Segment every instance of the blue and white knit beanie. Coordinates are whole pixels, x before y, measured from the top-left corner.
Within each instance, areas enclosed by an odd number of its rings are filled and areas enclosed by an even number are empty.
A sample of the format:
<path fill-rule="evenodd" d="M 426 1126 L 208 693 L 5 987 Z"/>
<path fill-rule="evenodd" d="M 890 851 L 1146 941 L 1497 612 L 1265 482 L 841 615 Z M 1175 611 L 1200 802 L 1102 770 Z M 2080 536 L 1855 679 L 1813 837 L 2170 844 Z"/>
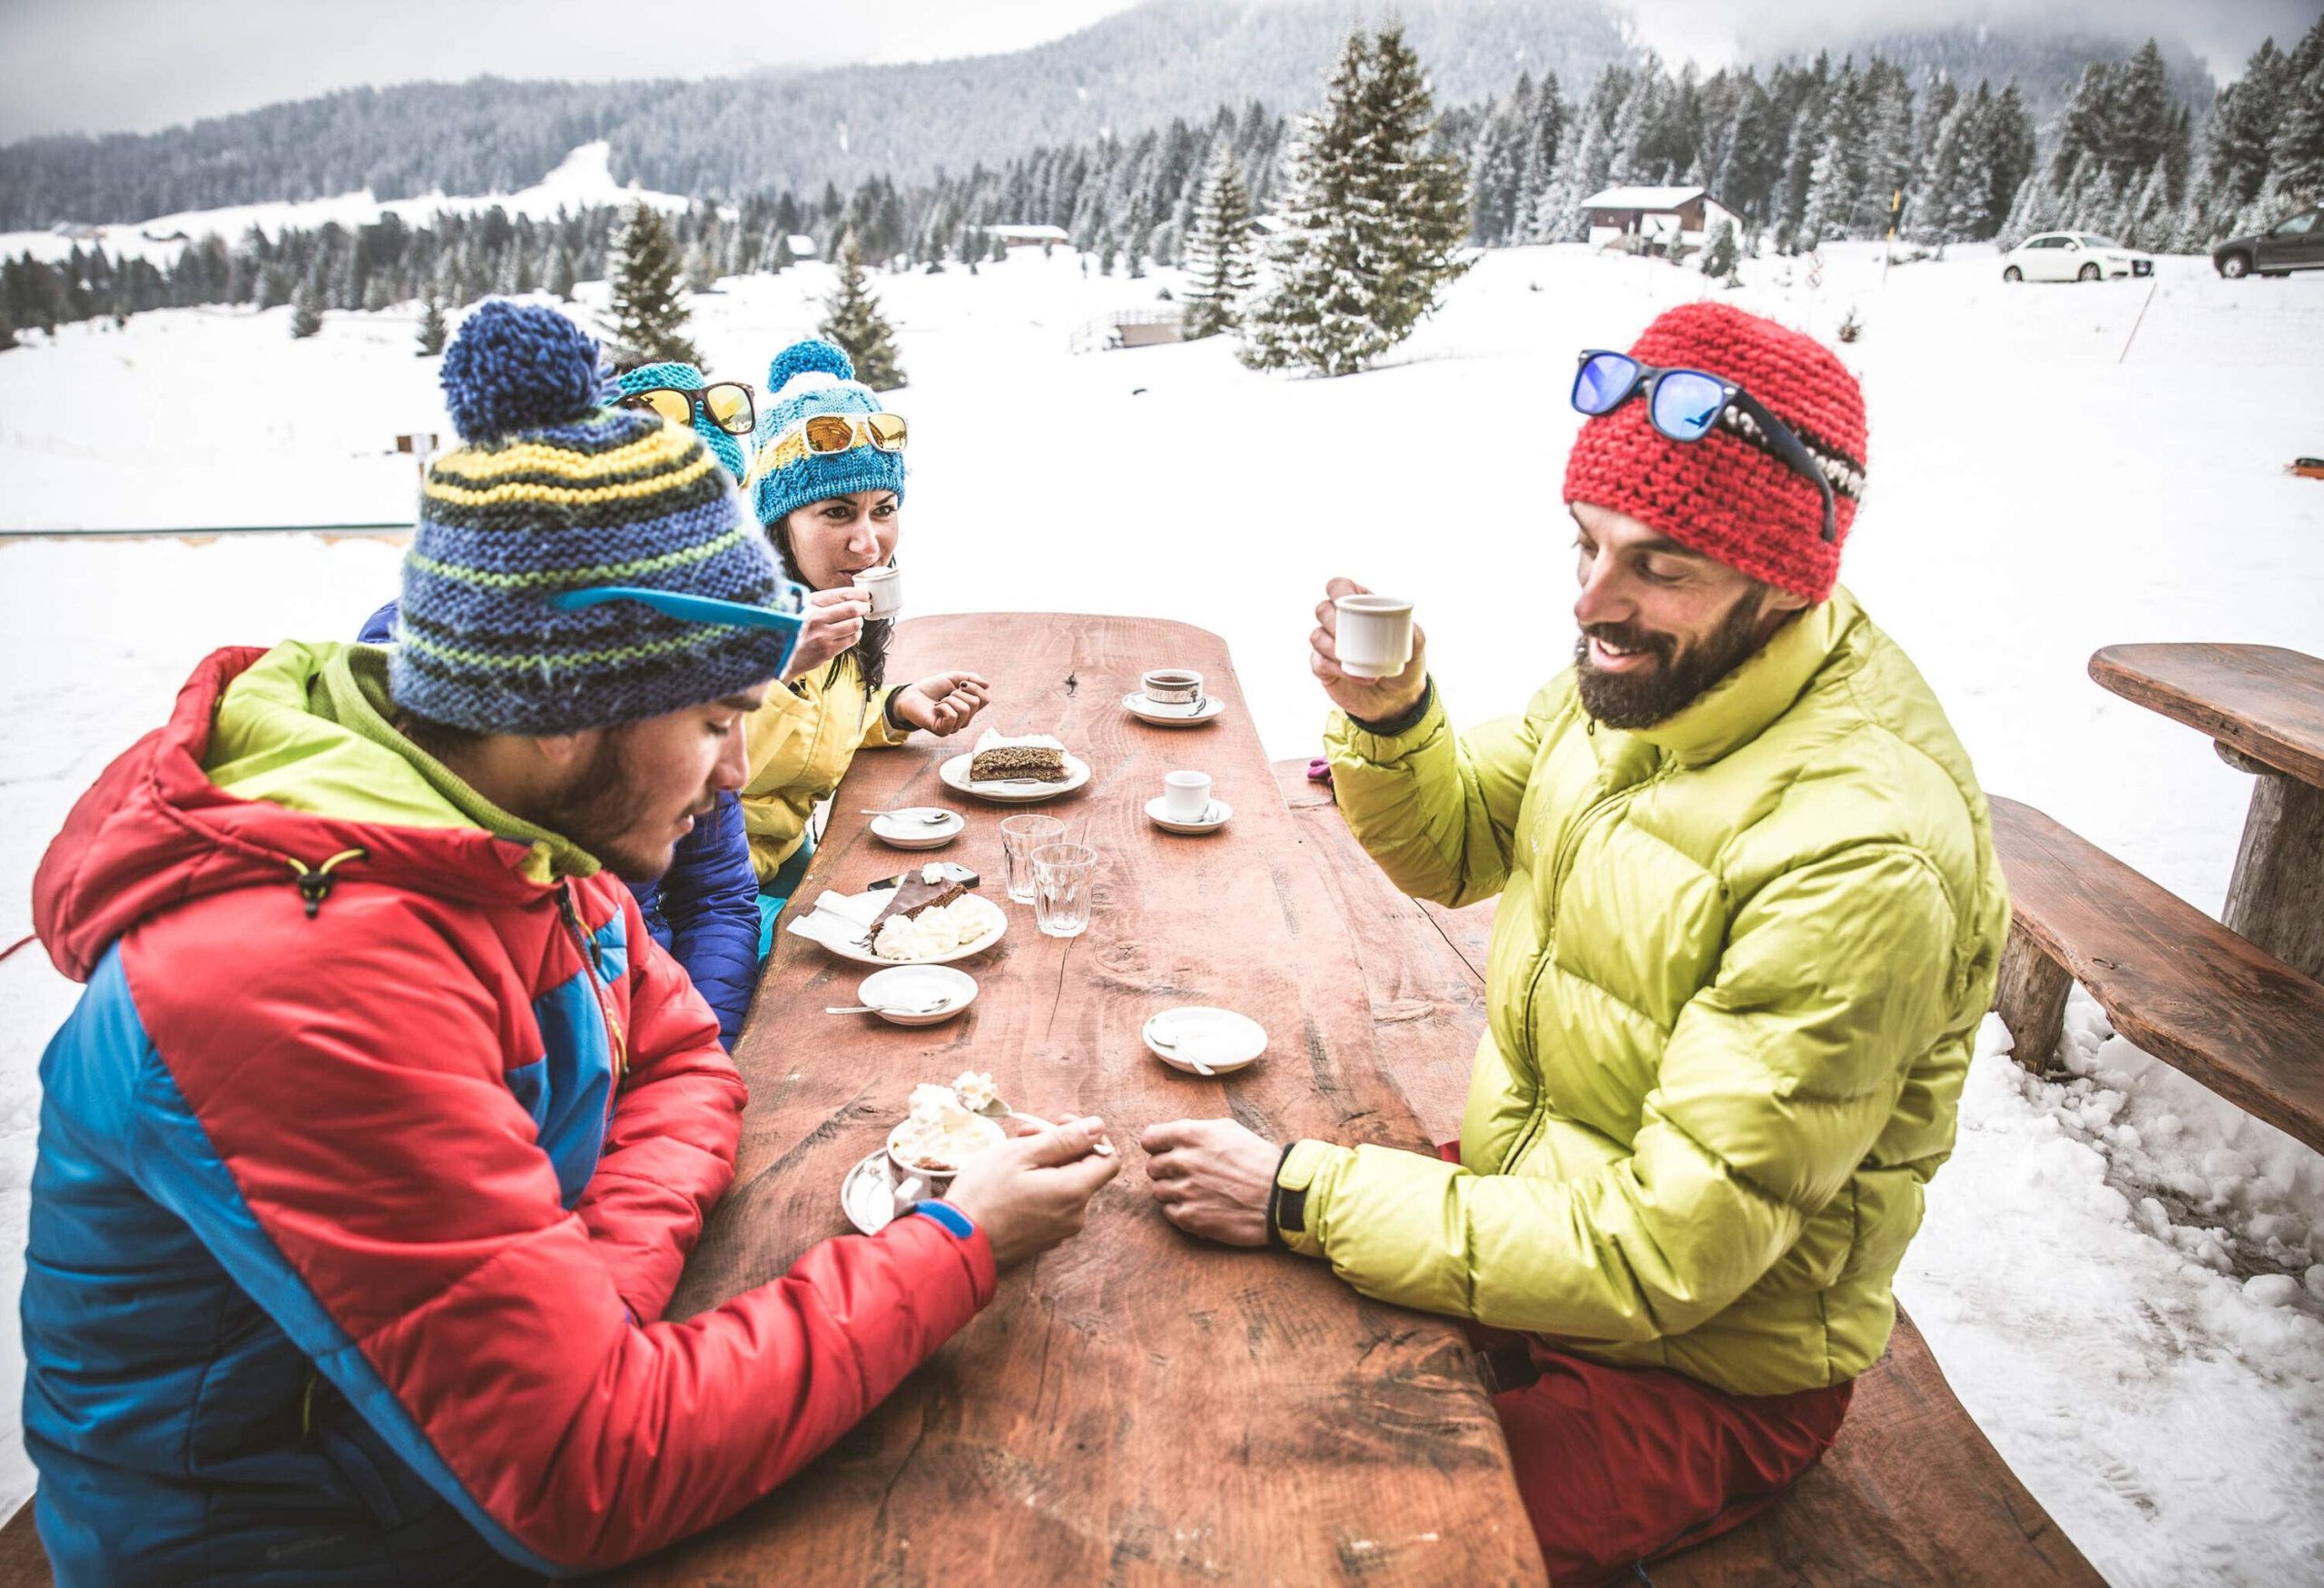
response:
<path fill-rule="evenodd" d="M 887 410 L 873 390 L 854 380 L 852 363 L 844 350 L 827 341 L 810 338 L 792 344 L 772 360 L 753 446 L 755 459 L 812 415 L 824 413 L 868 415 Z M 868 490 L 893 491 L 901 503 L 906 477 L 902 454 L 880 449 L 866 443 L 840 453 L 803 456 L 759 478 L 751 489 L 752 504 L 760 523 L 771 528 L 797 508 L 842 495 Z"/>
<path fill-rule="evenodd" d="M 783 632 L 679 619 L 630 600 L 560 611 L 547 598 L 562 591 L 621 583 L 767 607 L 775 605 L 781 579 L 766 538 L 743 518 L 736 490 L 691 429 L 666 424 L 652 412 L 604 407 L 614 388 L 600 373 L 597 344 L 557 310 L 493 299 L 471 313 L 443 356 L 441 380 L 460 446 L 438 456 L 428 470 L 415 541 L 402 563 L 400 641 L 390 656 L 390 692 L 398 705 L 425 717 L 481 733 L 556 735 L 641 721 L 740 691 L 776 676 L 789 641 Z"/>
<path fill-rule="evenodd" d="M 690 392 L 702 391 L 708 383 L 702 370 L 692 363 L 665 361 L 641 366 L 620 376 L 617 382 L 623 395 L 634 395 L 646 390 L 664 388 Z M 741 439 L 718 427 L 698 405 L 691 426 L 719 463 L 738 484 L 743 477 L 747 464 Z"/>

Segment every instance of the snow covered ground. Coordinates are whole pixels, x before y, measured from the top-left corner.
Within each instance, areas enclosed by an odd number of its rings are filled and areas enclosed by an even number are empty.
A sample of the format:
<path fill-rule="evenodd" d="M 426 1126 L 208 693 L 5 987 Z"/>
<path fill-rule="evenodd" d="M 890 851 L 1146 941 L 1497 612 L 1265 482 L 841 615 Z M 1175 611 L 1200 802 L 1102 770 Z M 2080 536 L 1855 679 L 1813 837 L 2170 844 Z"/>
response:
<path fill-rule="evenodd" d="M 1104 609 L 1187 618 L 1224 634 L 1270 754 L 1309 752 L 1323 713 L 1304 662 L 1309 607 L 1334 572 L 1414 597 L 1448 701 L 1467 718 L 1515 708 L 1570 653 L 1571 531 L 1559 505 L 1574 350 L 1624 345 L 1660 307 L 1717 290 L 1694 272 L 1560 247 L 1491 253 L 1385 369 L 1331 382 L 1249 373 L 1221 342 L 1073 356 L 1070 332 L 1100 311 L 1144 305 L 1171 279 L 1085 278 L 1070 256 L 879 280 L 912 383 L 895 401 L 915 426 L 904 549 L 914 611 Z M 2221 901 L 2250 785 L 2194 735 L 2099 690 L 2083 670 L 2099 645 L 2140 639 L 2237 639 L 2324 652 L 2324 487 L 2281 474 L 2291 456 L 2324 449 L 2324 276 L 2225 284 L 2200 260 L 2166 259 L 2153 285 L 2004 287 L 1988 249 L 1880 272 L 1875 250 L 1840 245 L 1822 261 L 1749 261 L 1733 300 L 1829 339 L 1852 307 L 1872 419 L 1868 498 L 1847 551 L 1846 579 L 1931 676 L 1990 787 L 2034 804 L 2208 910 Z M 1970 1412 L 2076 1543 L 2119 1584 L 2324 1579 L 2324 1161 L 2109 1036 L 2094 1007 L 2076 1003 L 2066 1086 L 2027 1079 L 1990 1043 L 1965 1100 L 1960 1151 L 1936 1183 L 1901 1287 Z M 0 355 L 0 527 L 364 523 L 409 517 L 413 465 L 388 451 L 397 432 L 448 429 L 406 311 L 330 316 L 320 337 L 293 343 L 281 311 L 155 313 Z M 395 547 L 298 538 L 0 546 L 0 944 L 29 930 L 25 882 L 69 802 L 109 756 L 160 717 L 185 671 L 213 644 L 349 632 L 395 582 Z M 36 1054 L 74 992 L 32 949 L 0 966 L 0 1245 L 16 1246 L 36 1112 Z M 829 272 L 812 265 L 695 300 L 696 330 L 718 373 L 757 380 L 773 349 L 812 328 Z M 13 1432 L 0 1446 L 0 1492 L 30 1482 Z"/>

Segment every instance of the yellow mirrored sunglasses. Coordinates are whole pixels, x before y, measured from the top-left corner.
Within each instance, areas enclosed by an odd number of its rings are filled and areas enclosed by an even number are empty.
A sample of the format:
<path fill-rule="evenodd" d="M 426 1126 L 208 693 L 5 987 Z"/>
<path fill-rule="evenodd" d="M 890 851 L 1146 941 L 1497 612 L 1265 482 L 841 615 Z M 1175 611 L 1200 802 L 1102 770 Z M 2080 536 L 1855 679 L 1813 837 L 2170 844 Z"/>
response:
<path fill-rule="evenodd" d="M 746 488 L 772 471 L 787 467 L 809 456 L 833 455 L 865 444 L 887 452 L 902 452 L 908 439 L 908 427 L 902 416 L 881 412 L 871 414 L 811 414 L 785 430 L 758 452 L 743 482 Z"/>
<path fill-rule="evenodd" d="M 721 381 L 693 390 L 666 387 L 647 389 L 622 396 L 619 406 L 650 409 L 672 424 L 689 427 L 700 414 L 720 429 L 733 436 L 748 435 L 754 427 L 755 418 L 750 386 L 741 382 Z"/>

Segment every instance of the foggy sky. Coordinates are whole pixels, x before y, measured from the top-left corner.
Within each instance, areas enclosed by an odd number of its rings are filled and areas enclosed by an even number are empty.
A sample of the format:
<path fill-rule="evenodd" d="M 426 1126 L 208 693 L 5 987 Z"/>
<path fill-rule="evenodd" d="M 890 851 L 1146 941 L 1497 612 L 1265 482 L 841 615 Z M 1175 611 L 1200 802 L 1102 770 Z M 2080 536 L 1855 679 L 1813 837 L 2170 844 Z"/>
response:
<path fill-rule="evenodd" d="M 359 84 L 497 75 L 586 79 L 726 74 L 772 65 L 926 59 L 1015 50 L 1068 33 L 1129 5 L 1128 0 L 0 0 L 0 143 L 45 132 L 143 131 Z M 2221 80 L 2234 76 L 2263 35 L 2287 46 L 2316 20 L 2319 0 L 1628 0 L 1640 39 L 1673 61 L 1694 59 L 1709 68 L 1748 55 L 1816 45 L 1819 33 L 1875 19 L 1883 30 L 1952 21 L 2092 23 L 2183 39 Z M 1436 1 L 1403 0 L 1411 10 Z"/>

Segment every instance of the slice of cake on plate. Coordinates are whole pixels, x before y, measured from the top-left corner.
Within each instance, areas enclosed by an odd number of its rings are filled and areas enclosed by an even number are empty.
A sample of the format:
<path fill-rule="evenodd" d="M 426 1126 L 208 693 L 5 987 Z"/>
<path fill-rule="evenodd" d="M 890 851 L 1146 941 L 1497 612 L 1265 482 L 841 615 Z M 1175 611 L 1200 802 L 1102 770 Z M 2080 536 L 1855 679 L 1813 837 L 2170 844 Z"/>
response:
<path fill-rule="evenodd" d="M 891 895 L 868 929 L 876 937 L 881 927 L 893 917 L 915 918 L 924 912 L 951 904 L 980 883 L 980 873 L 956 863 L 932 862 L 872 886 L 875 889 L 890 889 Z"/>
<path fill-rule="evenodd" d="M 987 730 L 978 741 L 969 770 L 971 782 L 1019 780 L 1047 783 L 1063 783 L 1070 775 L 1065 763 L 1065 748 L 1060 740 L 1047 735 L 1008 736 Z"/>

